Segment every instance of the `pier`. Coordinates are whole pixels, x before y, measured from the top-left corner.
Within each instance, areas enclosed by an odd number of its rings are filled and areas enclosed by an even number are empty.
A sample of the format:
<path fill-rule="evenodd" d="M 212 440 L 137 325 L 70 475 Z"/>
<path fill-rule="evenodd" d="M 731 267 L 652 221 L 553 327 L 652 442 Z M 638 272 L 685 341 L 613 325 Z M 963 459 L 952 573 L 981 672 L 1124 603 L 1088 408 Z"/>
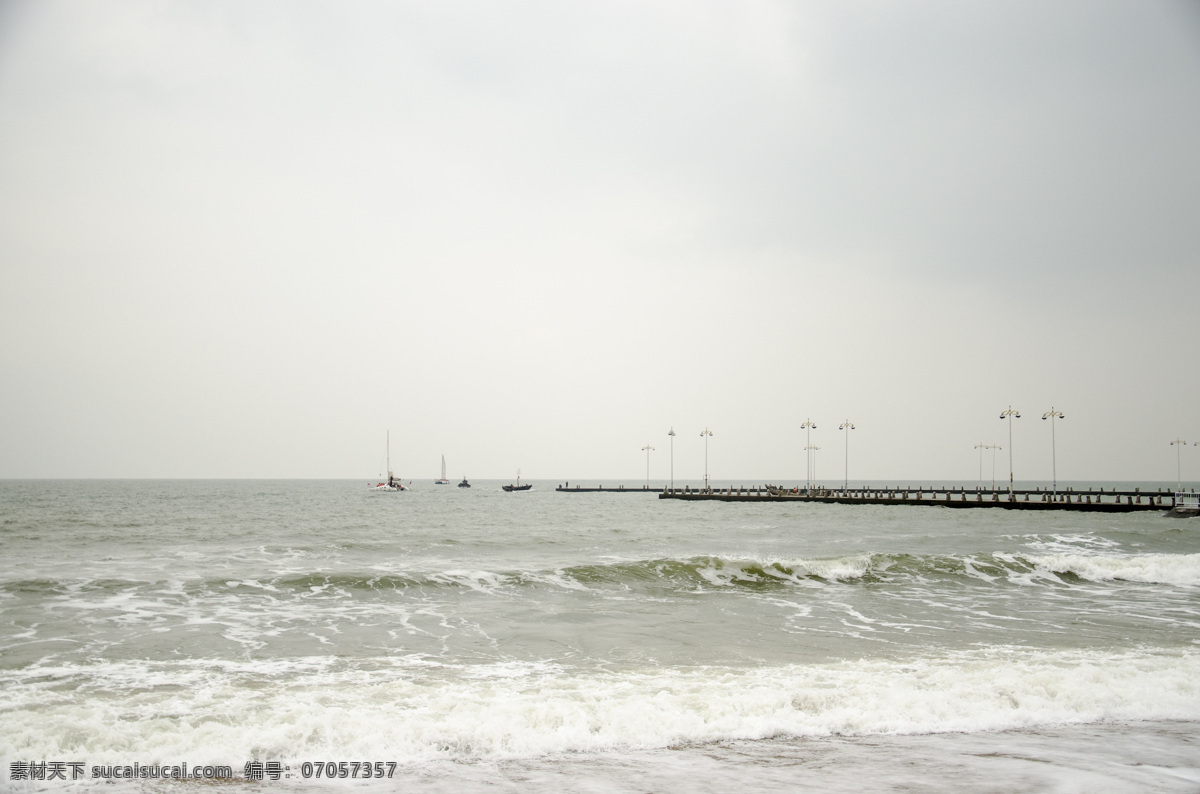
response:
<path fill-rule="evenodd" d="M 657 487 L 652 488 L 645 486 L 627 488 L 623 485 L 605 488 L 602 484 L 596 487 L 582 487 L 578 485 L 571 487 L 569 484 L 557 486 L 555 490 L 559 492 L 574 493 L 627 493 L 658 494 L 662 491 Z"/>
<path fill-rule="evenodd" d="M 1067 489 L 1054 493 L 1043 489 L 1009 491 L 935 487 L 877 487 L 841 489 L 790 489 L 765 485 L 759 486 L 716 489 L 660 489 L 659 498 L 692 501 L 771 502 L 928 506 L 955 508 L 996 508 L 1014 510 L 1054 510 L 1096 512 L 1113 512 L 1167 511 L 1176 507 L 1177 495 L 1170 491 L 1143 492 L 1139 488 L 1133 491 L 1101 490 L 1078 491 Z"/>

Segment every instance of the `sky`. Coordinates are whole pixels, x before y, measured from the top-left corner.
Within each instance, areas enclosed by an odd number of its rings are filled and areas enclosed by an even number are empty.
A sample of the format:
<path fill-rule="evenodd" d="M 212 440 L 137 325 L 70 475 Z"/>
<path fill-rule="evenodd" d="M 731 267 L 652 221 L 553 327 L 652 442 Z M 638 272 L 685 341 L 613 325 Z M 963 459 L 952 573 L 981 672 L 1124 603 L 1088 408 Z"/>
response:
<path fill-rule="evenodd" d="M 444 454 L 451 478 L 640 479 L 649 469 L 652 480 L 703 478 L 707 427 L 709 476 L 720 482 L 804 481 L 807 419 L 820 480 L 975 480 L 982 444 L 1001 444 L 1018 480 L 1171 480 L 1200 480 L 1200 320 L 1200 3 L 1163 1 L 843 2 L 197 2 L 0 0 L 0 478 L 376 478 L 384 468 L 388 434 L 392 467 L 402 478 L 436 478 Z M 1011 428 L 998 415 L 1010 406 L 1022 412 Z"/>

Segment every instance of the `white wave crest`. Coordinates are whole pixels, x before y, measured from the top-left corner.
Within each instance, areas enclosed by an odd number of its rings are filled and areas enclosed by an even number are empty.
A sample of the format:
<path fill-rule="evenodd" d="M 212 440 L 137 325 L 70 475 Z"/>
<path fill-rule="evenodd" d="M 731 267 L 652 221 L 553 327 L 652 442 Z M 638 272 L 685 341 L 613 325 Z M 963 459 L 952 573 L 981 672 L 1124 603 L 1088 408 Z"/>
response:
<path fill-rule="evenodd" d="M 871 567 L 873 558 L 869 553 L 844 557 L 824 559 L 791 559 L 744 557 L 716 558 L 715 564 L 699 568 L 697 572 L 713 584 L 727 585 L 739 580 L 746 581 L 758 581 L 762 575 L 801 584 L 811 584 L 807 577 L 817 577 L 829 581 L 845 581 L 861 578 Z M 749 569 L 761 570 L 761 575 Z"/>
<path fill-rule="evenodd" d="M 1070 573 L 1091 581 L 1125 581 L 1183 586 L 1200 586 L 1200 554 L 1151 554 L 1116 556 L 1102 555 L 1051 554 L 1047 555 L 1032 555 L 1026 558 L 1032 565 L 1041 570 L 1057 573 Z"/>
<path fill-rule="evenodd" d="M 509 582 L 504 575 L 483 570 L 447 570 L 438 573 L 430 574 L 429 579 L 435 582 L 464 586 L 472 590 L 487 593 L 493 593 Z"/>
<path fill-rule="evenodd" d="M 829 580 L 843 581 L 857 579 L 865 575 L 871 566 L 872 562 L 872 556 L 868 554 L 858 555 L 828 559 L 805 560 L 799 563 L 798 568 L 802 567 L 811 574 Z"/>
<path fill-rule="evenodd" d="M 7 673 L 0 678 L 11 704 L 0 714 L 0 759 L 83 757 L 88 763 L 159 762 L 188 757 L 193 762 L 239 764 L 250 758 L 290 761 L 318 758 L 387 758 L 405 762 L 533 757 L 552 753 L 665 747 L 683 743 L 790 736 L 921 734 L 1026 728 L 1033 726 L 1118 720 L 1200 720 L 1200 654 L 1141 651 L 1120 654 L 989 649 L 907 661 L 863 660 L 821 665 L 582 671 L 538 664 L 480 668 L 389 664 L 383 659 L 346 664 L 325 658 L 304 663 L 104 663 Z M 47 688 L 47 673 L 60 683 L 89 681 L 89 685 Z"/>

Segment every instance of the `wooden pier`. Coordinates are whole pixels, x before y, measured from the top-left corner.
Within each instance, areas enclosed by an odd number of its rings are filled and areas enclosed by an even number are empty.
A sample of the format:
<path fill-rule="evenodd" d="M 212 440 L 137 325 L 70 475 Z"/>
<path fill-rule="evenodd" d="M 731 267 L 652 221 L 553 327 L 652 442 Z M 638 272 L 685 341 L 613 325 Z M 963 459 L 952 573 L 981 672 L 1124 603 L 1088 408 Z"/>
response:
<path fill-rule="evenodd" d="M 915 487 L 876 487 L 852 489 L 788 489 L 771 486 L 755 486 L 719 489 L 661 489 L 658 498 L 695 501 L 818 503 L 925 506 L 956 508 L 996 508 L 1014 510 L 1056 510 L 1090 512 L 1119 512 L 1168 511 L 1176 506 L 1176 493 L 1169 491 L 1142 492 L 1139 488 L 1133 491 L 1101 490 L 1078 491 L 1067 489 L 1053 493 L 1047 490 L 1016 490 L 1012 492 L 961 488 Z"/>
<path fill-rule="evenodd" d="M 648 486 L 626 488 L 624 485 L 606 488 L 601 485 L 594 487 L 582 487 L 578 485 L 570 488 L 569 484 L 557 486 L 555 490 L 559 492 L 574 493 L 626 493 L 657 494 L 661 493 L 661 489 L 656 487 L 652 488 Z"/>

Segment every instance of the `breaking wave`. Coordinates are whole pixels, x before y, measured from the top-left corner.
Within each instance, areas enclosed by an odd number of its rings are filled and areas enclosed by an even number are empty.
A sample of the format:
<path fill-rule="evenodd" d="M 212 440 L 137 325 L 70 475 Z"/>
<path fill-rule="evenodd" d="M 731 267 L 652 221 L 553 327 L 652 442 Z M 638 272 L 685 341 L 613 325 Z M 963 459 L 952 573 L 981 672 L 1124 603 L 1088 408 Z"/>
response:
<path fill-rule="evenodd" d="M 532 571 L 496 571 L 464 569 L 400 573 L 303 573 L 254 579 L 156 583 L 164 588 L 182 591 L 259 592 L 277 594 L 314 594 L 442 588 L 495 592 L 513 588 L 544 587 L 583 589 L 614 586 L 682 591 L 735 588 L 765 590 L 820 586 L 829 584 L 892 583 L 931 578 L 949 578 L 1027 585 L 1041 583 L 1069 584 L 1074 581 L 1143 583 L 1187 587 L 1200 586 L 1200 554 L 1044 554 L 916 555 L 875 553 L 840 557 L 790 560 L 707 556 L 626 561 Z M 32 578 L 0 584 L 0 598 L 46 594 L 73 595 L 123 592 L 147 583 L 120 579 L 103 579 L 67 582 Z"/>
<path fill-rule="evenodd" d="M 996 648 L 904 661 L 877 659 L 757 668 L 704 667 L 582 671 L 545 663 L 447 664 L 410 657 L 346 660 L 329 657 L 255 661 L 207 660 L 102 662 L 38 666 L 0 674 L 9 702 L 0 716 L 0 758 L 87 757 L 90 763 L 121 763 L 133 752 L 147 764 L 186 757 L 197 763 L 230 763 L 230 759 L 393 758 L 402 762 L 511 758 L 566 752 L 665 747 L 679 744 L 789 736 L 914 734 L 998 730 L 1114 720 L 1200 719 L 1200 653 L 1042 651 Z"/>

